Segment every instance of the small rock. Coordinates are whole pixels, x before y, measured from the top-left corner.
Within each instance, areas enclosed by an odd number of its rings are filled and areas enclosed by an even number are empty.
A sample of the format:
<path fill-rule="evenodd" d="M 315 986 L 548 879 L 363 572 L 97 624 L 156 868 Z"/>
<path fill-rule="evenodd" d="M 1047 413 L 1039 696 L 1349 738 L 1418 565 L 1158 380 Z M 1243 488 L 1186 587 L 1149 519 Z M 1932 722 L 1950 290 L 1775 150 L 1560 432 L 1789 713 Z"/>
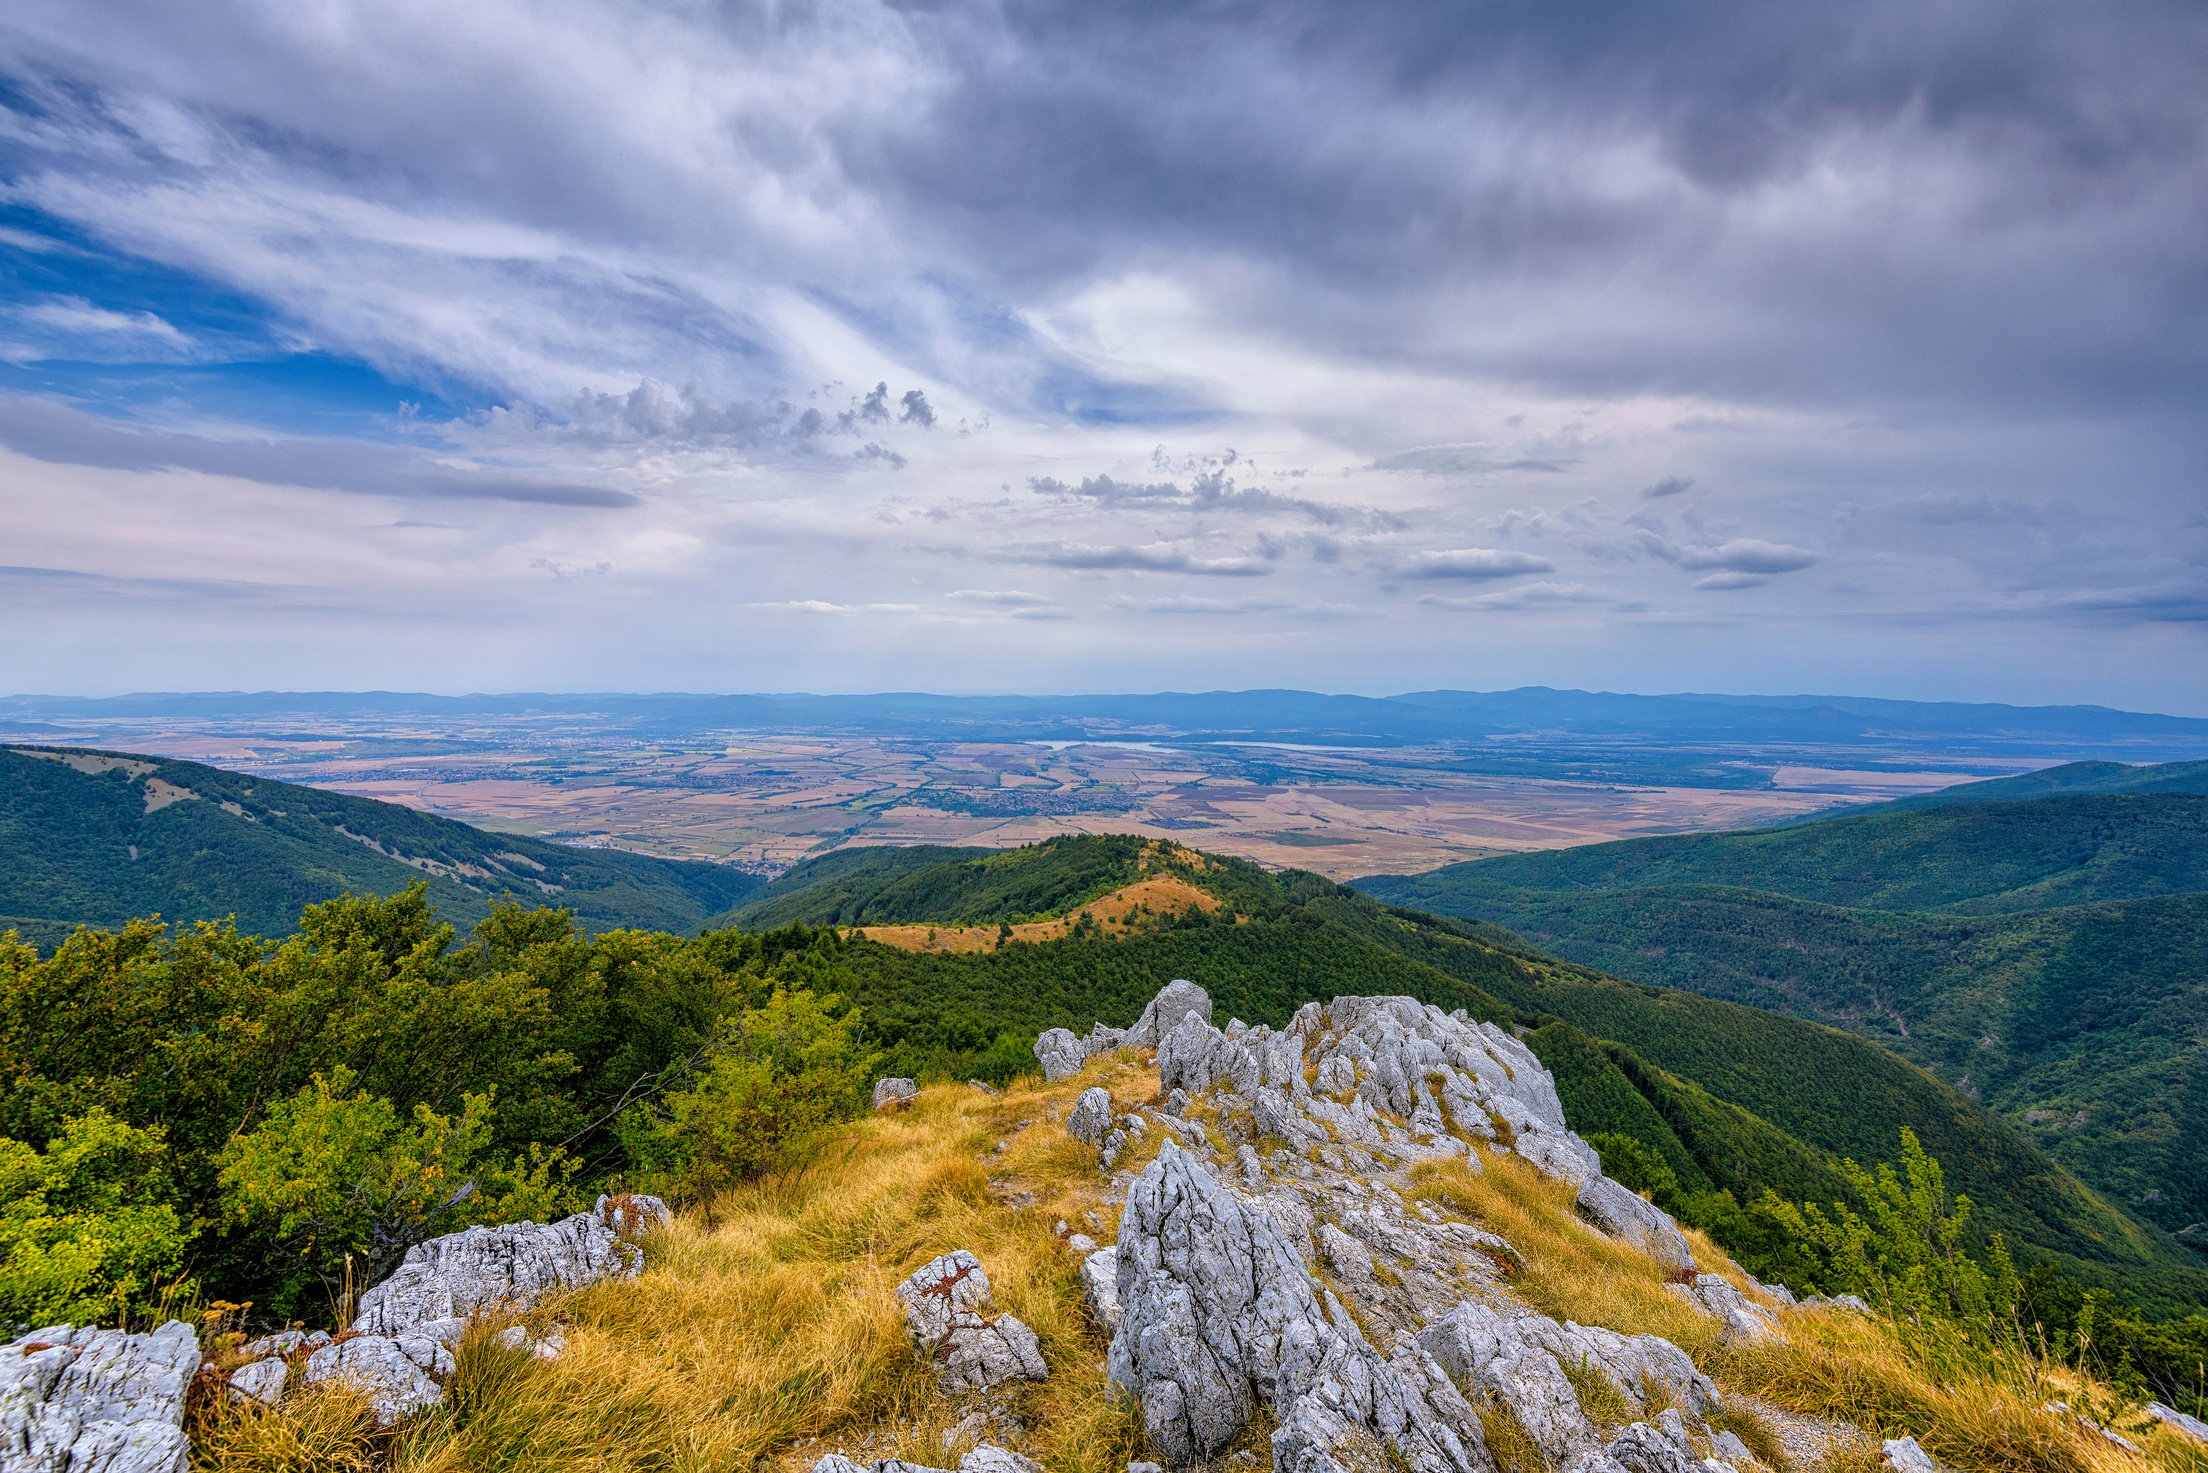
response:
<path fill-rule="evenodd" d="M 273 1407 L 281 1402 L 289 1372 L 288 1364 L 280 1358 L 266 1358 L 238 1367 L 229 1373 L 227 1391 L 231 1400 L 250 1401 Z"/>
<path fill-rule="evenodd" d="M 937 1365 L 939 1381 L 946 1391 L 984 1390 L 1013 1379 L 1042 1380 L 1049 1378 L 1035 1334 L 1009 1313 L 992 1316 L 989 1280 L 973 1254 L 962 1249 L 933 1260 L 910 1276 L 896 1291 L 905 1308 L 909 1327 L 921 1356 Z"/>
<path fill-rule="evenodd" d="M 1068 1029 L 1054 1028 L 1043 1032 L 1032 1048 L 1047 1082 L 1055 1083 L 1076 1075 L 1086 1062 L 1087 1050 L 1081 1040 Z"/>
<path fill-rule="evenodd" d="M 257 1360 L 273 1356 L 286 1356 L 302 1348 L 311 1350 L 329 1342 L 327 1332 L 314 1332 L 320 1338 L 311 1342 L 307 1332 L 297 1329 L 288 1329 L 251 1340 L 240 1347 L 240 1355 L 248 1359 Z"/>
<path fill-rule="evenodd" d="M 1085 1234 L 1076 1234 L 1069 1235 L 1064 1246 L 1072 1251 L 1084 1256 L 1099 1251 L 1099 1246 L 1094 1239 Z"/>
<path fill-rule="evenodd" d="M 671 1224 L 675 1215 L 669 1204 L 658 1197 L 641 1194 L 625 1193 L 615 1196 L 601 1195 L 592 1209 L 595 1216 L 618 1235 L 626 1239 L 634 1239 L 649 1230 Z"/>
<path fill-rule="evenodd" d="M 982 1443 L 962 1456 L 959 1463 L 959 1473 L 1044 1473 L 1040 1465 L 1016 1452 L 991 1443 Z"/>
<path fill-rule="evenodd" d="M 905 1105 L 917 1096 L 919 1090 L 915 1080 L 908 1078 L 884 1078 L 876 1081 L 872 1094 L 873 1108 L 878 1109 Z"/>
<path fill-rule="evenodd" d="M 1709 1440 L 1711 1454 L 1716 1458 L 1737 1464 L 1758 1462 L 1749 1448 L 1736 1434 L 1728 1430 L 1721 1430 L 1712 1434 Z"/>
<path fill-rule="evenodd" d="M 1085 1302 L 1097 1321 L 1108 1329 L 1117 1329 L 1121 1315 L 1117 1281 L 1117 1247 L 1106 1247 L 1097 1250 L 1084 1259 L 1080 1274 Z"/>
<path fill-rule="evenodd" d="M 966 1083 L 968 1087 L 992 1097 L 1001 1096 L 1002 1091 L 997 1087 L 979 1079 L 969 1079 Z"/>
<path fill-rule="evenodd" d="M 1163 1473 L 1163 1470 L 1159 1464 L 1148 1462 L 1131 1462 L 1127 1468 L 1127 1473 Z"/>
<path fill-rule="evenodd" d="M 322 1347 L 307 1358 L 302 1379 L 307 1384 L 334 1382 L 352 1384 L 368 1395 L 379 1426 L 391 1427 L 413 1413 L 442 1405 L 446 1396 L 416 1354 L 409 1354 L 407 1343 L 388 1336 L 362 1335 Z M 428 1341 L 415 1341 L 419 1345 L 436 1345 Z"/>
<path fill-rule="evenodd" d="M 1900 1438 L 1884 1440 L 1882 1449 L 1884 1461 L 1899 1473 L 1938 1473 L 1939 1465 L 1918 1443 L 1912 1435 Z"/>
<path fill-rule="evenodd" d="M 1065 1127 L 1068 1135 L 1092 1145 L 1101 1146 L 1113 1124 L 1112 1096 L 1103 1087 L 1093 1087 L 1084 1091 L 1066 1118 Z"/>

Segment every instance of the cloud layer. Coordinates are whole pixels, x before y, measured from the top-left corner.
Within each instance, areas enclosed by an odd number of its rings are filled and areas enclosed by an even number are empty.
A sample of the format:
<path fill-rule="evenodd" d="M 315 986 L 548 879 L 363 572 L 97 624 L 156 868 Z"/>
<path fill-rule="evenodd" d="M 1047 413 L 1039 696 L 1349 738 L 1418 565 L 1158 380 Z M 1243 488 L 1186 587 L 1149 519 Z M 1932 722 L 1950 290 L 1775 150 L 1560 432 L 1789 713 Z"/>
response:
<path fill-rule="evenodd" d="M 0 390 L 0 599 L 30 615 L 0 628 L 0 687 L 42 689 L 369 683 L 414 687 L 989 688 L 1291 684 L 1363 689 L 1527 683 L 1973 695 L 2206 710 L 2208 263 L 2208 15 L 2181 0 L 1854 0 L 1823 7 L 1467 7 L 1430 0 L 1197 7 L 973 1 L 652 7 L 621 0 L 162 5 L 24 0 L 0 30 Z"/>

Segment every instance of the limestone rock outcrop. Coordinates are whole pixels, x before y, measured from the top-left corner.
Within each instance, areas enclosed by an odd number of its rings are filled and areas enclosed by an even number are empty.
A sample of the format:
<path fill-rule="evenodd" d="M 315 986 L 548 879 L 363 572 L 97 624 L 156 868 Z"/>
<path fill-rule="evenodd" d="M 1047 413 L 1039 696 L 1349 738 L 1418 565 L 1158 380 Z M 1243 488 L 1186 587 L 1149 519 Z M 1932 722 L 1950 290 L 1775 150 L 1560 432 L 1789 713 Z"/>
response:
<path fill-rule="evenodd" d="M 1100 1147 L 1114 1125 L 1113 1101 L 1109 1092 L 1100 1087 L 1092 1087 L 1081 1095 L 1066 1119 L 1065 1127 L 1069 1136 Z"/>
<path fill-rule="evenodd" d="M 1124 1030 L 1097 1023 L 1085 1039 L 1064 1028 L 1049 1029 L 1038 1037 L 1033 1050 L 1047 1081 L 1055 1083 L 1077 1074 L 1089 1058 L 1124 1048 L 1156 1048 L 1186 1016 L 1197 1015 L 1208 1025 L 1213 1012 L 1209 995 L 1193 982 L 1178 978 L 1168 984 L 1148 1004 L 1134 1026 Z"/>
<path fill-rule="evenodd" d="M 146 1334 L 68 1325 L 39 1329 L 0 1347 L 0 1467 L 11 1473 L 187 1473 L 191 1449 L 182 1427 L 186 1397 L 202 1357 L 193 1327 L 173 1320 Z"/>
<path fill-rule="evenodd" d="M 877 1110 L 887 1107 L 903 1105 L 916 1097 L 919 1091 L 915 1079 L 898 1077 L 877 1079 L 872 1091 L 872 1106 Z"/>
<path fill-rule="evenodd" d="M 480 1312 L 527 1307 L 548 1291 L 579 1287 L 606 1278 L 632 1276 L 641 1269 L 642 1252 L 618 1233 L 598 1211 L 575 1214 L 552 1224 L 519 1223 L 501 1227 L 476 1227 L 414 1245 L 391 1276 L 362 1295 L 353 1329 L 363 1335 L 388 1337 L 427 1331 L 441 1338 L 457 1339 L 457 1326 Z"/>
<path fill-rule="evenodd" d="M 391 1426 L 414 1413 L 441 1405 L 445 1398 L 438 1376 L 450 1377 L 453 1367 L 451 1353 L 442 1342 L 425 1335 L 396 1336 L 362 1335 L 334 1342 L 313 1352 L 304 1363 L 303 1383 L 345 1382 L 367 1394 L 378 1425 Z"/>
<path fill-rule="evenodd" d="M 985 1271 L 971 1252 L 958 1250 L 933 1260 L 909 1276 L 897 1289 L 918 1353 L 937 1367 L 938 1381 L 947 1392 L 985 1390 L 1012 1380 L 1047 1380 L 1048 1374 L 1035 1333 L 1011 1314 L 993 1313 L 991 1287 Z"/>
<path fill-rule="evenodd" d="M 1043 1473 L 1040 1465 L 1014 1451 L 986 1442 L 978 1445 L 961 1457 L 956 1473 Z M 888 1459 L 862 1463 L 841 1454 L 832 1453 L 822 1457 L 812 1465 L 810 1473 L 948 1473 L 948 1470 L 939 1470 L 897 1459 Z"/>
<path fill-rule="evenodd" d="M 1683 1350 L 1667 1341 L 1547 1318 L 1518 1301 L 1506 1281 L 1522 1265 L 1510 1243 L 1408 1196 L 1404 1167 L 1449 1157 L 1482 1171 L 1480 1150 L 1515 1154 L 1574 1188 L 1579 1215 L 1594 1229 L 1641 1247 L 1668 1273 L 1692 1272 L 1688 1243 L 1672 1218 L 1602 1174 L 1598 1155 L 1568 1127 L 1548 1070 L 1509 1032 L 1405 998 L 1341 998 L 1304 1007 L 1281 1029 L 1231 1022 L 1217 1029 L 1188 986 L 1125 1035 L 1154 1031 L 1164 1109 L 1144 1118 L 1170 1137 L 1152 1164 L 1128 1182 L 1117 1244 L 1084 1261 L 1084 1291 L 1100 1321 L 1117 1312 L 1106 1375 L 1139 1400 L 1148 1441 L 1171 1467 L 1216 1457 L 1263 1407 L 1273 1413 L 1275 1473 L 1336 1473 L 1406 1467 L 1414 1473 L 1492 1473 L 1480 1411 L 1498 1405 L 1524 1426 L 1559 1473 L 1712 1473 L 1738 1445 L 1710 1424 L 1720 1395 Z M 1678 1290 L 1735 1336 L 1776 1331 L 1776 1316 L 1718 1276 L 1702 1276 Z M 1637 1421 L 1620 1429 L 1589 1416 L 1577 1386 L 1596 1374 Z M 1095 1286 L 1108 1255 L 1114 1294 Z"/>

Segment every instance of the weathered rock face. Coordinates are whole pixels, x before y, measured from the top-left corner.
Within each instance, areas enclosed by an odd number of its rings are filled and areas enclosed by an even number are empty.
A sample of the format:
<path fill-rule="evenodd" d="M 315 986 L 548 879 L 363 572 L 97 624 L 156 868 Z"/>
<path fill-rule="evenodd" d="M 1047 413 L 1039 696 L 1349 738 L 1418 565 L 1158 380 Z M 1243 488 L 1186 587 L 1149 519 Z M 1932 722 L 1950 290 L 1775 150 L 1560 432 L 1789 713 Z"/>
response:
<path fill-rule="evenodd" d="M 1478 1406 L 1497 1403 L 1524 1425 L 1560 1473 L 1711 1473 L 1717 1391 L 1681 1349 L 1665 1340 L 1550 1320 L 1517 1301 L 1503 1278 L 1518 1260 L 1508 1242 L 1404 1196 L 1402 1167 L 1449 1156 L 1481 1170 L 1474 1144 L 1515 1153 L 1576 1187 L 1580 1215 L 1594 1228 L 1637 1245 L 1672 1272 L 1692 1268 L 1686 1240 L 1670 1217 L 1601 1174 L 1598 1156 L 1568 1128 L 1550 1076 L 1528 1049 L 1504 1031 L 1403 998 L 1342 998 L 1303 1007 L 1285 1027 L 1215 1026 L 1183 991 L 1157 1043 L 1161 1086 L 1173 1103 L 1147 1121 L 1174 1138 L 1129 1186 L 1117 1245 L 1110 1251 L 1119 1315 L 1107 1365 L 1110 1380 L 1139 1397 L 1149 1442 L 1173 1465 L 1215 1457 L 1264 1405 L 1275 1414 L 1275 1473 L 1490 1470 Z M 1705 1312 L 1775 1325 L 1770 1312 L 1713 1275 L 1678 1289 Z M 1572 1378 L 1598 1374 L 1641 1422 L 1606 1430 L 1587 1414 Z M 1103 1253 L 1083 1265 L 1089 1284 Z"/>
<path fill-rule="evenodd" d="M 367 1393 L 378 1425 L 391 1426 L 416 1412 L 442 1405 L 446 1395 L 436 1376 L 450 1377 L 453 1367 L 451 1353 L 439 1340 L 419 1335 L 400 1337 L 361 1335 L 324 1346 L 307 1357 L 302 1376 L 303 1383 L 347 1382 Z"/>
<path fill-rule="evenodd" d="M 1087 1143 L 1100 1146 L 1114 1125 L 1113 1100 L 1109 1092 L 1100 1087 L 1092 1087 L 1083 1093 L 1066 1119 L 1065 1126 L 1068 1134 Z"/>
<path fill-rule="evenodd" d="M 984 1390 L 1015 1379 L 1042 1380 L 1049 1376 L 1036 1337 L 1026 1325 L 1009 1314 L 991 1314 L 992 1298 L 988 1277 L 972 1253 L 961 1250 L 937 1258 L 913 1273 L 896 1291 L 905 1308 L 909 1328 L 921 1357 L 937 1365 L 939 1382 L 946 1391 Z"/>
<path fill-rule="evenodd" d="M 397 1336 L 444 1322 L 463 1323 L 476 1313 L 503 1308 L 525 1308 L 549 1290 L 579 1287 L 605 1278 L 631 1276 L 641 1269 L 642 1254 L 596 1213 L 579 1213 L 552 1224 L 519 1223 L 503 1227 L 477 1227 L 415 1245 L 392 1276 L 362 1295 L 353 1328 L 364 1335 Z"/>
<path fill-rule="evenodd" d="M 2176 1409 L 2158 1402 L 2150 1402 L 2143 1408 L 2149 1418 L 2203 1444 L 2208 1446 L 2208 1424 Z"/>
<path fill-rule="evenodd" d="M 69 1326 L 41 1328 L 0 1348 L 0 1468 L 9 1473 L 187 1473 L 190 1451 L 182 1426 L 187 1392 L 201 1362 L 197 1336 L 189 1325 L 174 1320 L 147 1334 Z"/>
<path fill-rule="evenodd" d="M 1777 1319 L 1773 1313 L 1750 1300 L 1734 1285 L 1716 1274 L 1700 1274 L 1689 1284 L 1676 1284 L 1669 1286 L 1721 1321 L 1728 1343 L 1747 1344 L 1770 1338 L 1778 1333 Z"/>
<path fill-rule="evenodd" d="M 876 1081 L 872 1091 L 872 1104 L 875 1109 L 901 1105 L 916 1097 L 919 1091 L 915 1080 L 908 1078 L 884 1078 Z"/>
<path fill-rule="evenodd" d="M 1121 1316 L 1106 1366 L 1111 1382 L 1139 1397 L 1149 1443 L 1176 1465 L 1208 1458 L 1231 1442 L 1262 1400 L 1275 1409 L 1274 1466 L 1309 1473 L 1362 1464 L 1386 1447 L 1420 1473 L 1484 1473 L 1490 1466 L 1471 1410 L 1425 1357 L 1414 1350 L 1410 1366 L 1392 1364 L 1369 1345 L 1345 1308 L 1313 1282 L 1300 1254 L 1272 1218 L 1245 1205 L 1189 1154 L 1168 1143 L 1130 1191 L 1117 1248 L 1117 1285 Z"/>
<path fill-rule="evenodd" d="M 1117 1285 L 1117 1246 L 1099 1249 L 1086 1255 L 1080 1271 L 1084 1300 L 1093 1315 L 1107 1330 L 1116 1330 L 1122 1318 Z"/>
<path fill-rule="evenodd" d="M 1067 1029 L 1055 1028 L 1046 1031 L 1038 1037 L 1033 1050 L 1047 1081 L 1055 1083 L 1071 1077 L 1080 1071 L 1087 1059 L 1087 1051 L 1081 1039 Z"/>

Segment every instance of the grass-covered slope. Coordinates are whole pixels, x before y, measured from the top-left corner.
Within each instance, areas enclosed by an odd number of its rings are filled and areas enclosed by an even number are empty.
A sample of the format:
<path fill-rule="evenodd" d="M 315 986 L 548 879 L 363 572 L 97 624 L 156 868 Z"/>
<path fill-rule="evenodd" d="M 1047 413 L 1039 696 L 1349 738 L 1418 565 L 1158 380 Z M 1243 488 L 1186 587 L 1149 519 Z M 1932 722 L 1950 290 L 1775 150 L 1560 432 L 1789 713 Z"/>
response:
<path fill-rule="evenodd" d="M 1679 885 L 1720 885 L 1759 890 L 1826 904 L 1887 910 L 1990 914 L 2208 890 L 2208 796 L 2185 793 L 2072 796 L 1841 816 L 1777 829 L 1631 840 L 1466 862 L 1411 876 L 1373 876 L 1357 887 L 1391 902 L 1457 915 L 1483 915 L 1486 902 L 1514 891 L 1578 892 Z"/>
<path fill-rule="evenodd" d="M 1052 917 L 1140 878 L 1144 852 L 1158 846 L 1137 836 L 1078 836 L 1011 850 L 927 846 L 839 851 L 794 868 L 725 918 L 725 922 L 755 929 L 799 921 L 807 924 L 882 925 L 929 922 L 950 925 L 1029 921 Z"/>
<path fill-rule="evenodd" d="M 465 924 L 480 920 L 502 896 L 569 907 L 590 930 L 627 927 L 690 931 L 753 889 L 757 880 L 729 867 L 667 860 L 609 850 L 581 850 L 487 831 L 399 806 L 225 771 L 196 763 L 82 749 L 0 746 L 0 931 L 15 927 L 37 944 L 51 945 L 78 923 L 114 927 L 137 915 L 191 921 L 236 916 L 242 929 L 273 935 L 291 932 L 303 906 L 347 892 L 391 894 L 426 878 L 432 899 L 451 920 Z"/>
<path fill-rule="evenodd" d="M 1838 1030 L 1680 992 L 1628 985 L 1548 958 L 1517 940 L 1386 906 L 1311 874 L 1269 874 L 1242 861 L 1195 855 L 1179 872 L 1229 899 L 1217 913 L 1187 912 L 1121 937 L 1078 933 L 1037 945 L 1015 943 L 980 952 L 942 953 L 852 942 L 838 956 L 838 982 L 898 1046 L 900 1067 L 943 1072 L 1001 1032 L 1130 1021 L 1164 978 L 1188 977 L 1210 990 L 1221 1015 L 1279 1024 L 1303 1001 L 1358 994 L 1404 994 L 1522 1029 L 1556 1072 L 1576 1128 L 1632 1135 L 1664 1157 L 1689 1189 L 1725 1188 L 1750 1198 L 1768 1185 L 1793 1198 L 1834 1196 L 1833 1159 L 1890 1160 L 1902 1126 L 1913 1127 L 1990 1224 L 2026 1247 L 2145 1277 L 2170 1274 L 2175 1296 L 2192 1294 L 2182 1251 L 2084 1187 L 2014 1128 L 1877 1044 Z M 808 915 L 802 890 L 785 897 L 792 917 L 826 922 L 851 876 L 845 871 Z M 1065 847 L 1099 841 L 1058 841 L 1046 862 L 1065 866 Z M 1037 849 L 997 857 L 1008 868 Z"/>

